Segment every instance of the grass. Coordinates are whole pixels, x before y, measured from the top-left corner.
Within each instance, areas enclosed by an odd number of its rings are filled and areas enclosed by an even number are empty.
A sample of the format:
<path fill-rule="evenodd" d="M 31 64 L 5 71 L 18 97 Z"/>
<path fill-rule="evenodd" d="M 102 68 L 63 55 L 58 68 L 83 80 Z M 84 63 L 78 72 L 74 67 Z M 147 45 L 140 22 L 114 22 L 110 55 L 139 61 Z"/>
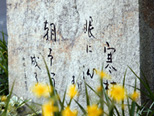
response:
<path fill-rule="evenodd" d="M 8 50 L 7 46 L 6 37 L 7 35 L 3 32 L 1 30 L 0 34 L 2 35 L 2 38 L 0 38 L 0 95 L 7 95 L 8 93 Z"/>

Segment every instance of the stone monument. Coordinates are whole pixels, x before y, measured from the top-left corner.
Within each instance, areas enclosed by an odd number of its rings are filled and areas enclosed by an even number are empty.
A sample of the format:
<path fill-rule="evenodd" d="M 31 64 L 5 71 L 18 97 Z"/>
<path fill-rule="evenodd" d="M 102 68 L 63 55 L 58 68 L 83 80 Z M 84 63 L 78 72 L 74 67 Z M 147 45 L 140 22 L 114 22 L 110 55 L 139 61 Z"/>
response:
<path fill-rule="evenodd" d="M 57 91 L 62 96 L 65 88 L 72 83 L 76 83 L 79 90 L 82 96 L 77 99 L 82 102 L 85 100 L 84 84 L 84 80 L 95 89 L 98 85 L 98 77 L 96 74 L 95 69 L 99 70 L 103 67 L 104 71 L 111 75 L 112 79 L 109 83 L 113 82 L 122 83 L 125 72 L 129 65 L 133 70 L 139 74 L 140 64 L 140 53 L 139 49 L 140 45 L 139 32 L 139 9 L 138 0 L 66 0 L 7 0 L 7 20 L 9 53 L 9 82 L 11 87 L 14 80 L 16 80 L 13 93 L 23 98 L 37 100 L 30 90 L 31 86 L 38 82 L 48 82 L 48 78 L 42 56 L 44 57 L 49 67 L 52 80 Z M 135 77 L 132 72 L 128 69 L 126 79 L 126 85 L 134 85 Z M 131 89 L 127 90 L 131 92 Z M 137 85 L 139 86 L 139 81 Z"/>

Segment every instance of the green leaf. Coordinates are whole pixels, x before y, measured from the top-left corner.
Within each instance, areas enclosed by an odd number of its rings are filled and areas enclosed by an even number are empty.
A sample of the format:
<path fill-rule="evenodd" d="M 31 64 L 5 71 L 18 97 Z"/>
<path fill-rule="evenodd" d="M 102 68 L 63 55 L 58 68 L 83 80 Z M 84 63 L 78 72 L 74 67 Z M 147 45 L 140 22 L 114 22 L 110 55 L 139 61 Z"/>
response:
<path fill-rule="evenodd" d="M 54 94 L 55 96 L 55 88 L 54 88 L 50 74 L 49 69 L 45 60 L 43 56 L 42 57 L 47 71 L 47 73 L 49 80 L 50 86 L 52 86 L 53 88 L 53 93 L 50 93 L 51 98 Z"/>
<path fill-rule="evenodd" d="M 7 116 L 7 112 L 9 104 L 13 90 L 15 82 L 14 80 L 12 87 L 11 86 L 11 90 L 9 96 L 7 97 L 6 106 L 2 115 L 3 116 Z"/>
<path fill-rule="evenodd" d="M 148 87 L 149 89 L 150 87 L 150 86 L 146 77 L 142 69 L 141 70 L 141 74 L 142 74 L 146 84 Z"/>
<path fill-rule="evenodd" d="M 86 110 L 81 106 L 83 105 L 80 105 L 74 98 L 75 103 L 76 102 L 83 113 L 85 116 L 86 114 Z"/>
<path fill-rule="evenodd" d="M 27 103 L 25 101 L 25 105 L 37 116 L 39 114 L 32 108 L 34 107 L 32 107 Z"/>
<path fill-rule="evenodd" d="M 131 110 L 131 116 L 134 116 L 135 112 L 135 107 L 136 105 L 134 101 L 132 101 L 131 108 L 130 112 Z"/>
<path fill-rule="evenodd" d="M 125 87 L 125 81 L 127 70 L 127 68 L 124 74 L 123 83 L 123 87 Z"/>
<path fill-rule="evenodd" d="M 113 116 L 114 112 L 114 104 L 112 104 L 109 110 L 109 116 Z"/>
<path fill-rule="evenodd" d="M 138 90 L 148 97 L 150 98 L 152 96 L 148 95 L 150 94 L 144 91 L 139 88 L 136 88 L 136 90 Z M 131 85 L 127 85 L 129 86 L 135 89 L 135 87 Z"/>
<path fill-rule="evenodd" d="M 131 116 L 131 110 L 129 100 L 127 97 L 127 103 L 129 114 Z"/>
<path fill-rule="evenodd" d="M 71 98 L 68 104 L 69 107 L 72 101 L 72 98 Z"/>
<path fill-rule="evenodd" d="M 153 107 L 154 103 L 154 102 L 150 105 L 149 109 L 150 109 L 153 110 L 151 108 Z M 150 110 L 149 110 L 148 110 L 147 115 L 145 116 L 149 116 L 149 112 L 151 115 Z"/>
<path fill-rule="evenodd" d="M 88 86 L 99 98 L 100 96 L 91 86 L 86 83 L 87 87 Z"/>
<path fill-rule="evenodd" d="M 154 95 L 151 90 L 143 80 L 139 77 L 137 75 L 128 65 L 129 68 L 137 78 L 138 78 L 145 88 L 150 95 L 150 97 L 153 101 L 154 99 Z M 145 95 L 146 95 L 146 94 L 145 93 Z"/>
<path fill-rule="evenodd" d="M 61 107 L 61 110 L 65 109 L 64 108 L 64 103 L 66 95 L 66 93 L 67 89 L 66 88 L 63 96 L 63 99 Z"/>
<path fill-rule="evenodd" d="M 114 104 L 114 108 L 118 116 L 120 116 L 120 114 L 116 106 Z"/>
<path fill-rule="evenodd" d="M 101 92 L 100 95 L 101 93 L 100 102 L 102 110 L 104 110 L 104 101 L 103 103 L 104 99 L 104 89 L 105 91 L 103 84 L 103 79 L 100 78 L 100 84 L 103 89 L 103 91 L 101 91 Z"/>
<path fill-rule="evenodd" d="M 88 92 L 86 82 L 84 81 L 85 86 L 86 98 L 87 106 L 90 106 L 90 104 Z"/>
<path fill-rule="evenodd" d="M 102 87 L 103 89 L 103 94 L 105 97 L 106 102 L 107 100 L 107 104 L 102 98 L 103 102 L 104 103 L 108 106 L 112 105 L 110 104 L 111 100 L 108 96 L 105 90 L 104 86 Z M 104 107 L 104 104 L 103 105 Z"/>
<path fill-rule="evenodd" d="M 127 70 L 127 68 L 124 74 L 123 83 L 123 87 L 125 87 L 125 81 Z M 125 113 L 123 108 L 122 107 L 124 106 L 121 106 L 122 114 L 122 116 L 125 116 Z M 122 100 L 122 104 L 124 104 L 124 100 Z"/>
<path fill-rule="evenodd" d="M 1 94 L 6 90 L 8 89 L 6 88 L 5 88 L 1 90 L 0 93 Z"/>
<path fill-rule="evenodd" d="M 30 101 L 31 100 L 24 100 L 23 102 L 19 104 L 17 108 L 21 107 L 22 105 Z"/>
<path fill-rule="evenodd" d="M 137 86 L 136 88 L 137 84 L 136 85 L 137 81 L 135 78 L 135 86 L 134 91 L 136 91 L 136 90 Z"/>
<path fill-rule="evenodd" d="M 6 68 L 1 64 L 0 63 L 0 67 L 6 72 L 8 72 Z M 6 76 L 8 76 L 7 74 Z"/>

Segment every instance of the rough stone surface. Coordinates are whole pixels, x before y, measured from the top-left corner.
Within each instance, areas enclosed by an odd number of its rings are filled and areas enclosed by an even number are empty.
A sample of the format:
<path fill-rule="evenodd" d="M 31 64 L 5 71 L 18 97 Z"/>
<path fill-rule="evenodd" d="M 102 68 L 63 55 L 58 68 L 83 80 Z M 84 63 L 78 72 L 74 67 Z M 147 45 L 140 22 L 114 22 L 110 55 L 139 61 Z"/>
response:
<path fill-rule="evenodd" d="M 33 85 L 37 82 L 48 82 L 48 79 L 45 67 L 41 55 L 42 54 L 46 60 L 51 73 L 55 73 L 55 77 L 51 74 L 55 81 L 55 86 L 58 92 L 62 96 L 66 87 L 72 83 L 73 76 L 75 77 L 75 81 L 81 94 L 77 99 L 83 103 L 85 100 L 85 94 L 83 80 L 83 74 L 87 83 L 95 89 L 98 85 L 98 77 L 95 72 L 92 79 L 88 73 L 92 74 L 94 68 L 99 70 L 103 66 L 104 70 L 112 76 L 112 80 L 108 81 L 110 82 L 114 81 L 121 84 L 125 71 L 129 65 L 139 75 L 140 60 L 139 49 L 140 45 L 139 36 L 139 17 L 138 0 L 21 0 L 7 0 L 7 19 L 9 50 L 9 77 L 10 87 L 15 79 L 14 93 L 25 98 L 32 98 L 35 102 L 37 100 L 30 90 L 32 85 Z M 43 37 L 46 33 L 48 29 L 44 30 L 45 22 L 46 21 L 48 22 L 47 27 L 50 27 L 50 24 L 55 24 L 56 32 L 56 43 L 54 40 L 50 40 L 51 36 L 51 30 L 54 30 L 53 25 L 49 30 L 49 40 L 46 40 L 47 36 Z M 134 85 L 135 77 L 128 69 L 126 80 L 126 85 Z M 84 28 L 87 20 L 87 26 L 92 30 L 84 30 Z M 112 53 L 112 62 L 108 58 Z M 52 66 L 50 60 L 51 56 L 53 55 Z M 94 37 L 90 36 L 90 31 Z M 128 92 L 132 91 L 128 88 Z M 92 91 L 88 91 L 91 95 Z M 50 49 L 52 50 L 50 55 Z M 35 60 L 32 58 L 35 57 Z"/>

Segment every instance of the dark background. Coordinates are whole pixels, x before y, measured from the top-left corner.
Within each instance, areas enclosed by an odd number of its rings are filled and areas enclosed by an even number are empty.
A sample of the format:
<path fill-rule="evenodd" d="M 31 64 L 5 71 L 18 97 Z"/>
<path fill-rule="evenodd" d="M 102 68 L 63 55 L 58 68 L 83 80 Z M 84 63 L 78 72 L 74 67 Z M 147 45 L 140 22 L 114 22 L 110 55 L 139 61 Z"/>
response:
<path fill-rule="evenodd" d="M 2 31 L 6 33 L 7 33 L 7 29 L 6 20 L 6 9 L 7 11 L 6 4 L 6 0 L 0 0 L 0 31 Z M 0 37 L 1 39 L 1 35 L 0 33 Z"/>

